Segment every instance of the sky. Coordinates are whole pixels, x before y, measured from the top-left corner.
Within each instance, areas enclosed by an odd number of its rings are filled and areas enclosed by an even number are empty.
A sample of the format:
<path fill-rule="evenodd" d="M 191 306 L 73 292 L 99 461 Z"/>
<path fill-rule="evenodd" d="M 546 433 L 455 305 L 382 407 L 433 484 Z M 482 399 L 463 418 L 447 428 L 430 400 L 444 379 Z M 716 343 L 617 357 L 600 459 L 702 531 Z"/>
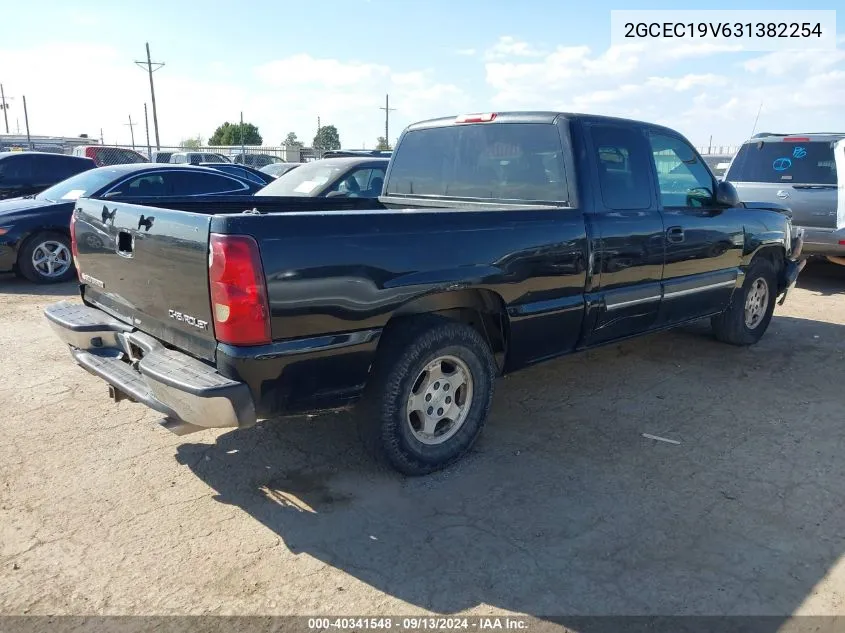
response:
<path fill-rule="evenodd" d="M 390 94 L 390 139 L 392 143 L 406 125 L 423 119 L 464 113 L 515 110 L 554 110 L 616 115 L 664 124 L 679 130 L 697 145 L 737 145 L 750 135 L 759 110 L 758 131 L 845 131 L 845 9 L 837 15 L 838 49 L 821 51 L 735 52 L 722 47 L 681 45 L 658 49 L 638 44 L 610 45 L 610 9 L 635 7 L 629 3 L 522 0 L 519 4 L 502 0 L 274 0 L 180 2 L 152 0 L 142 2 L 7 0 L 0 10 L 0 80 L 9 99 L 9 128 L 25 130 L 21 96 L 26 95 L 31 134 L 99 137 L 101 128 L 106 143 L 129 144 L 131 115 L 138 144 L 144 139 L 144 103 L 151 102 L 147 74 L 132 62 L 145 59 L 145 41 L 150 43 L 153 60 L 166 62 L 154 75 L 161 144 L 172 145 L 197 136 L 207 139 L 218 125 L 243 118 L 257 125 L 266 145 L 277 145 L 291 131 L 309 145 L 320 123 L 336 125 L 344 148 L 373 147 L 384 131 L 384 95 Z M 773 0 L 740 3 L 713 0 L 686 8 L 796 9 L 796 3 Z M 635 9 L 678 9 L 678 2 L 646 2 Z M 835 9 L 837 3 L 827 0 L 812 3 L 807 9 Z"/>

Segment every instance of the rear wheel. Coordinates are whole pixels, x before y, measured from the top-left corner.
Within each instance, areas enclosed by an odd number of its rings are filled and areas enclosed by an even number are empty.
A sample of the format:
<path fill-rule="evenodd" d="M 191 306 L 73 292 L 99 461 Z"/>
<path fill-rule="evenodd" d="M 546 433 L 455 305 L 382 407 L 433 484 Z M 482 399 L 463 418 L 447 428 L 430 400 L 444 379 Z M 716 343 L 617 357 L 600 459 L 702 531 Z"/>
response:
<path fill-rule="evenodd" d="M 735 291 L 728 309 L 723 313 L 712 318 L 711 323 L 715 335 L 718 340 L 735 345 L 750 345 L 758 342 L 768 328 L 775 306 L 777 287 L 777 279 L 774 266 L 770 260 L 760 257 L 753 260 L 747 271 L 743 286 L 740 291 Z"/>
<path fill-rule="evenodd" d="M 64 282 L 70 279 L 74 273 L 74 269 L 69 237 L 53 231 L 40 233 L 30 238 L 24 245 L 19 253 L 17 268 L 20 274 L 30 281 L 43 284 Z"/>
<path fill-rule="evenodd" d="M 359 415 L 366 442 L 389 461 L 394 468 L 407 475 L 422 475 L 444 468 L 465 454 L 480 434 L 491 405 L 495 378 L 495 363 L 488 345 L 476 330 L 465 324 L 434 317 L 424 317 L 409 323 L 409 327 L 396 328 L 386 335 Z"/>

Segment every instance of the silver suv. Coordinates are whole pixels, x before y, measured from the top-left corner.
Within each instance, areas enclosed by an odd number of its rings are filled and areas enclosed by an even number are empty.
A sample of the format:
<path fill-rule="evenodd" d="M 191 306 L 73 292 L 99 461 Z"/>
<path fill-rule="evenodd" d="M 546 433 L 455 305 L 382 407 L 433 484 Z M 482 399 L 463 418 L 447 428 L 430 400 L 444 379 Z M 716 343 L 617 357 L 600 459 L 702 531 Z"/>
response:
<path fill-rule="evenodd" d="M 794 226 L 805 228 L 804 254 L 825 256 L 832 261 L 845 265 L 845 182 L 842 175 L 845 171 L 845 133 L 819 133 L 786 135 L 765 133 L 756 135 L 744 143 L 731 163 L 725 178 L 736 186 L 741 200 L 776 202 L 791 208 Z"/>

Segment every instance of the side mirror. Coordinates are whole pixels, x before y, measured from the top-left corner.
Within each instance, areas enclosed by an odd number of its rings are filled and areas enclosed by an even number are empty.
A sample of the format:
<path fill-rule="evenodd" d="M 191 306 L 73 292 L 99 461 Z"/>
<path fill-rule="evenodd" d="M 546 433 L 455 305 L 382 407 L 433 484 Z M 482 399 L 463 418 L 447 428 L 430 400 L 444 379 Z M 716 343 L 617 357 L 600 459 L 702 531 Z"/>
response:
<path fill-rule="evenodd" d="M 716 201 L 717 205 L 725 207 L 736 207 L 740 205 L 740 199 L 737 190 L 730 182 L 723 180 L 719 180 L 716 184 Z"/>

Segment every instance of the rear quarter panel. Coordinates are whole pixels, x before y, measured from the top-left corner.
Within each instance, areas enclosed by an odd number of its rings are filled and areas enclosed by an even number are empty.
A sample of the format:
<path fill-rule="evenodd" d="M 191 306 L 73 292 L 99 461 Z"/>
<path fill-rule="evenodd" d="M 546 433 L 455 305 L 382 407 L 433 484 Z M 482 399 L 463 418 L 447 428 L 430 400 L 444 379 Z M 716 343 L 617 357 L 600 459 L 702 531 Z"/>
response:
<path fill-rule="evenodd" d="M 470 210 L 422 209 L 312 213 L 259 216 L 216 216 L 212 221 L 212 232 L 250 234 L 259 240 L 270 302 L 273 339 L 282 340 L 383 327 L 403 306 L 469 289 L 488 291 L 499 297 L 508 314 L 513 362 L 519 365 L 572 350 L 580 334 L 588 260 L 587 236 L 583 215 L 575 209 L 548 209 L 524 210 Z"/>

